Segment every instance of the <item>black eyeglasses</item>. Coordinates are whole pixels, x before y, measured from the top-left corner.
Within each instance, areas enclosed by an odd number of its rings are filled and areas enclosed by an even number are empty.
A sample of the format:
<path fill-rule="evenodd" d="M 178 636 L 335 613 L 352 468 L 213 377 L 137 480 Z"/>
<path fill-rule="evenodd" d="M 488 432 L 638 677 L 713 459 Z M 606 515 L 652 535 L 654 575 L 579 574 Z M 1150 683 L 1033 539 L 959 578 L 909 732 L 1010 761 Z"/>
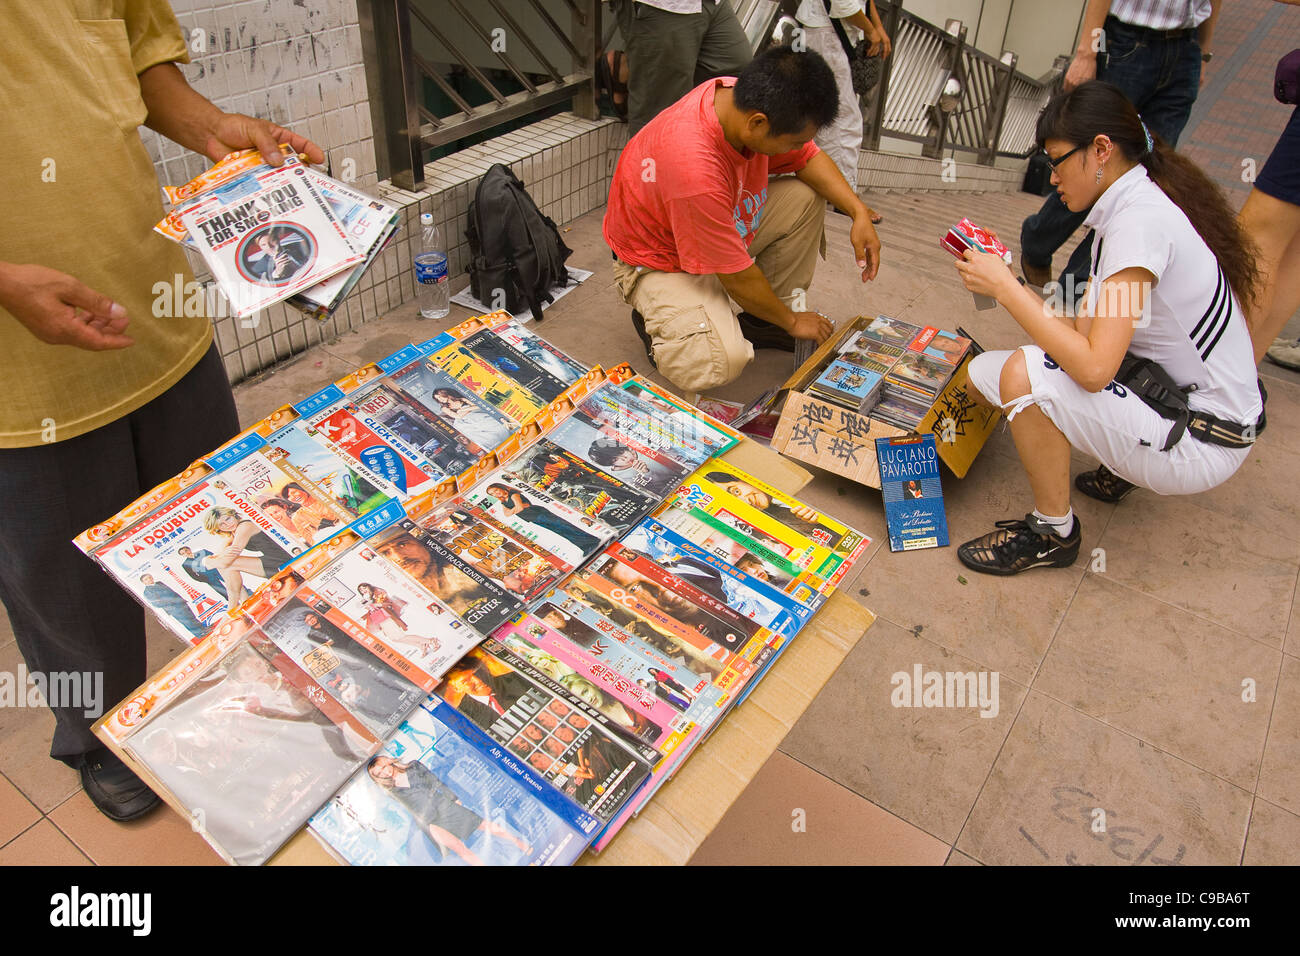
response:
<path fill-rule="evenodd" d="M 1048 154 L 1045 149 L 1042 151 L 1052 169 L 1055 170 L 1067 159 L 1079 151 L 1086 148 L 1089 144 L 1082 144 L 1070 150 L 1064 154 L 1054 159 Z"/>

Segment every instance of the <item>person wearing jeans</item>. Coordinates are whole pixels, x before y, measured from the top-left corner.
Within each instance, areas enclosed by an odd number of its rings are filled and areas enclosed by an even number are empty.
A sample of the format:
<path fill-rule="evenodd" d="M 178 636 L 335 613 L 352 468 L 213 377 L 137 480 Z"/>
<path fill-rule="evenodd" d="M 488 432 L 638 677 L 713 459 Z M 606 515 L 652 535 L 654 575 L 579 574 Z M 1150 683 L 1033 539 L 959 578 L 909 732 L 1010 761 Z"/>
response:
<path fill-rule="evenodd" d="M 1173 149 L 1189 118 L 1200 85 L 1202 64 L 1210 59 L 1209 47 L 1219 4 L 1207 0 L 1088 0 L 1078 46 L 1063 82 L 1066 92 L 1091 79 L 1101 79 L 1118 87 L 1135 106 L 1151 133 Z M 1027 218 L 1021 226 L 1022 269 L 1029 284 L 1041 287 L 1051 281 L 1052 256 L 1085 221 L 1087 210 L 1072 213 L 1055 193 L 1048 196 L 1039 212 Z M 1067 296 L 1073 287 L 1073 302 L 1081 295 L 1088 277 L 1092 232 L 1074 251 L 1059 280 Z"/>

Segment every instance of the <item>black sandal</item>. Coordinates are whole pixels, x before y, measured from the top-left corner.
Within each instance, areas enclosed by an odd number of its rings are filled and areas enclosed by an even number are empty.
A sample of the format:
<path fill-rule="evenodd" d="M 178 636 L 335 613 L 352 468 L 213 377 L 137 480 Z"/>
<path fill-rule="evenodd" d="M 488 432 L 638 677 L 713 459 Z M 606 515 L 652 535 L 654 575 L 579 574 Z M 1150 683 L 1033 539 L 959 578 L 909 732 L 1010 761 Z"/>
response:
<path fill-rule="evenodd" d="M 625 55 L 623 50 L 613 50 L 600 53 L 596 60 L 596 77 L 597 89 L 608 95 L 610 106 L 621 121 L 628 121 L 628 85 L 617 78 L 621 73 Z M 621 103 L 614 98 L 617 93 L 624 98 Z M 613 64 L 610 63 L 610 54 L 613 58 Z"/>

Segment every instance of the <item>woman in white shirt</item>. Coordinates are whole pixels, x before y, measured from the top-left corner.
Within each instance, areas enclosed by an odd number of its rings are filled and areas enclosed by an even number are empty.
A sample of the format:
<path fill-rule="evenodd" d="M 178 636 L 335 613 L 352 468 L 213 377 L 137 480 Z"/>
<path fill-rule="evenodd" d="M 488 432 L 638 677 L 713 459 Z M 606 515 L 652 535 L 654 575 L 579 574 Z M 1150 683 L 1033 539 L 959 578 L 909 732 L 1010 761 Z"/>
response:
<path fill-rule="evenodd" d="M 1070 505 L 1069 467 L 1071 446 L 1100 459 L 1102 468 L 1077 476 L 1075 487 L 1097 499 L 1115 502 L 1140 485 L 1161 494 L 1192 494 L 1224 483 L 1242 464 L 1263 424 L 1263 391 L 1257 380 L 1249 330 L 1240 303 L 1252 301 L 1258 280 L 1253 247 L 1217 187 L 1193 163 L 1154 138 L 1124 95 L 1110 84 L 1093 80 L 1052 99 L 1038 122 L 1037 139 L 1053 164 L 1052 182 L 1070 210 L 1092 209 L 1085 223 L 1096 230 L 1089 287 L 1078 318 L 1062 317 L 1018 282 L 998 256 L 970 252 L 956 265 L 968 290 L 996 297 L 1034 342 L 1017 350 L 984 353 L 970 363 L 970 379 L 977 397 L 1006 409 L 1015 442 L 1031 486 L 1036 508 L 1022 520 L 998 522 L 997 529 L 958 548 L 959 559 L 976 571 L 1006 575 L 1041 566 L 1066 567 L 1077 559 L 1081 531 Z M 1181 390 L 1190 418 L 1158 410 L 1142 398 L 1143 384 L 1121 373 L 1126 354 L 1155 361 Z"/>

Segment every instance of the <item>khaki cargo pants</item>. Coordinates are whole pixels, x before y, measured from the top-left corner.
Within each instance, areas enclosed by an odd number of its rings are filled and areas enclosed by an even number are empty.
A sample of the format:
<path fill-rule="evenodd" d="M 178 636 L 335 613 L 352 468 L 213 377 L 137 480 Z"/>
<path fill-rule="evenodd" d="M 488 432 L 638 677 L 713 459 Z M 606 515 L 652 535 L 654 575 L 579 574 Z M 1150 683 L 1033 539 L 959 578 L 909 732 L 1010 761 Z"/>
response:
<path fill-rule="evenodd" d="M 716 275 L 663 272 L 614 260 L 614 281 L 627 303 L 644 317 L 657 369 L 682 392 L 701 392 L 734 381 L 753 358 L 753 346 L 743 337 L 732 302 Z M 789 306 L 810 287 L 819 252 L 824 255 L 824 221 L 826 201 L 807 185 L 792 176 L 769 180 L 768 199 L 748 250 L 778 296 Z"/>

